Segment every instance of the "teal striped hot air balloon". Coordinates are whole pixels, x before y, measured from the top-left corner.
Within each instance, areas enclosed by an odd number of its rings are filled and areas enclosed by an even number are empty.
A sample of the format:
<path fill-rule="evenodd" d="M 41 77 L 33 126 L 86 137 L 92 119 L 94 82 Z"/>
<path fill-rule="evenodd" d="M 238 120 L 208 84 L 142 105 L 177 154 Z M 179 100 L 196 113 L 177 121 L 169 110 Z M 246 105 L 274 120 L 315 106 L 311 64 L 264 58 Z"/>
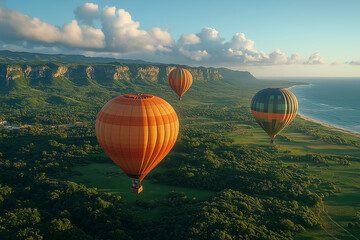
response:
<path fill-rule="evenodd" d="M 279 133 L 287 126 L 292 122 L 296 115 L 298 110 L 298 103 L 296 98 L 294 94 L 288 90 L 283 88 L 267 88 L 262 90 L 255 94 L 252 100 L 251 105 L 251 112 L 257 122 L 271 138 L 271 143 L 274 143 L 274 139 L 278 133 Z"/>

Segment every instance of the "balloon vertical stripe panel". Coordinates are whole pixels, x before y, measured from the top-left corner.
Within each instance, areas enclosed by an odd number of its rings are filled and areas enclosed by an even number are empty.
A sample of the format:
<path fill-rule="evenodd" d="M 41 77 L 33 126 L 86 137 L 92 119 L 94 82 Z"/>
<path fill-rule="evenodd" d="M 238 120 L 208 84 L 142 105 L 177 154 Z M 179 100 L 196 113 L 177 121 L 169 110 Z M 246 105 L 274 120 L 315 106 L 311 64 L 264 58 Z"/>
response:
<path fill-rule="evenodd" d="M 254 96 L 251 103 L 251 112 L 257 122 L 271 138 L 275 138 L 276 135 L 282 131 L 285 127 L 291 123 L 296 116 L 298 109 L 298 103 L 295 95 L 286 89 L 276 88 L 268 88 L 260 91 L 256 94 Z"/>
<path fill-rule="evenodd" d="M 132 95 L 128 94 L 110 100 L 100 111 L 97 117 L 95 129 L 97 138 L 99 143 L 107 155 L 130 177 L 142 180 L 169 152 L 175 143 L 178 135 L 179 127 L 179 122 L 176 114 L 172 106 L 162 99 L 151 95 Z"/>
<path fill-rule="evenodd" d="M 187 70 L 182 68 L 176 68 L 170 72 L 168 80 L 169 84 L 171 87 L 180 98 L 181 100 L 181 98 L 184 94 L 191 86 L 193 81 L 191 73 Z"/>

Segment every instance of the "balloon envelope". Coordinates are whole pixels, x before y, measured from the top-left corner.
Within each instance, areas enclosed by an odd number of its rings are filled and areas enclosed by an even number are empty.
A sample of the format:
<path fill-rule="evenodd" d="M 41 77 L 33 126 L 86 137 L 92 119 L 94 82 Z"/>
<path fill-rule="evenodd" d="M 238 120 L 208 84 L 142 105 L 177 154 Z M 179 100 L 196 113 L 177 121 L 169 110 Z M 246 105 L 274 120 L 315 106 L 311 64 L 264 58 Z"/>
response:
<path fill-rule="evenodd" d="M 191 86 L 193 81 L 191 73 L 187 70 L 182 68 L 178 68 L 174 69 L 170 72 L 168 80 L 169 84 L 171 87 L 179 97 L 180 101 L 183 95 Z"/>
<path fill-rule="evenodd" d="M 128 94 L 114 98 L 106 103 L 97 116 L 95 128 L 98 141 L 104 151 L 129 177 L 141 180 L 167 155 L 175 143 L 178 135 L 179 127 L 179 121 L 176 113 L 169 103 L 162 99 L 155 96 L 142 94 L 137 95 L 133 94 Z"/>
<path fill-rule="evenodd" d="M 287 89 L 279 88 L 267 88 L 262 90 L 255 94 L 252 100 L 251 105 L 251 112 L 257 122 L 272 139 L 279 133 L 288 125 L 292 122 L 296 115 L 298 110 L 298 103 L 296 98 L 294 94 Z"/>

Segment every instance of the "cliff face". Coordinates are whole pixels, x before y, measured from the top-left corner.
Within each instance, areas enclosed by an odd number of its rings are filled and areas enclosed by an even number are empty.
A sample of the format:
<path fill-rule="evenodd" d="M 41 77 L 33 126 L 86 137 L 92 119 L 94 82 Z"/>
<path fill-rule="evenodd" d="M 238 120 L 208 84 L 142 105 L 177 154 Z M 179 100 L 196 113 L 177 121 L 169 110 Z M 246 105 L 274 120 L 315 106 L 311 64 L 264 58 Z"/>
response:
<path fill-rule="evenodd" d="M 60 77 L 65 76 L 65 75 L 68 71 L 68 67 L 66 66 L 59 66 L 57 70 L 53 75 L 53 77 Z"/>
<path fill-rule="evenodd" d="M 25 66 L 21 66 L 22 68 L 23 76 L 27 79 L 32 79 L 47 78 L 51 78 L 52 76 L 53 75 L 51 70 L 46 66 L 39 66 L 33 65 L 35 66 L 27 65 Z"/>
<path fill-rule="evenodd" d="M 92 65 L 84 64 L 55 64 L 51 63 L 47 64 L 20 64 L 0 64 L 0 82 L 6 82 L 13 81 L 19 78 L 27 81 L 33 84 L 40 82 L 43 84 L 51 84 L 53 78 L 64 78 L 69 80 L 76 84 L 86 85 L 92 82 L 96 82 L 100 84 L 115 84 L 120 81 L 135 81 L 140 80 L 154 82 L 166 83 L 169 73 L 176 67 L 169 65 L 152 65 L 130 64 L 123 64 L 119 65 L 113 64 L 96 64 Z M 193 77 L 194 81 L 214 81 L 221 80 L 224 78 L 217 69 L 200 67 L 201 68 L 194 68 L 188 67 L 187 69 L 190 71 Z"/>
<path fill-rule="evenodd" d="M 206 68 L 200 67 L 202 68 L 195 68 L 189 69 L 189 70 L 192 75 L 194 80 L 213 81 L 220 80 L 224 78 L 221 74 L 219 74 L 218 70 L 217 70 L 213 68 Z"/>
<path fill-rule="evenodd" d="M 130 72 L 129 67 L 125 66 L 116 66 L 115 69 L 115 71 L 113 75 L 114 80 L 125 80 L 130 81 L 131 76 Z"/>
<path fill-rule="evenodd" d="M 24 76 L 24 74 L 20 66 L 8 65 L 3 65 L 1 66 L 0 67 L 0 82 L 8 81 L 10 80 L 14 80 L 16 79 Z"/>

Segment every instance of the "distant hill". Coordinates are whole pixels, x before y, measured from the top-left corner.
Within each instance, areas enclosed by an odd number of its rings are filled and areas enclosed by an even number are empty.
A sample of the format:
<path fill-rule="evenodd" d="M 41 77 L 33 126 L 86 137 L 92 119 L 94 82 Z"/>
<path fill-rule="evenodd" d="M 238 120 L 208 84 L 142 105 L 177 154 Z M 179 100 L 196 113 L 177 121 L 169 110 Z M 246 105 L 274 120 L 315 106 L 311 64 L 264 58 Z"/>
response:
<path fill-rule="evenodd" d="M 225 68 L 217 68 L 217 70 L 223 77 L 227 79 L 238 80 L 238 79 L 245 80 L 256 80 L 256 79 L 250 72 L 246 71 L 241 71 L 233 70 Z"/>
<path fill-rule="evenodd" d="M 0 63 L 0 84 L 1 92 L 5 93 L 18 88 L 25 88 L 29 87 L 42 89 L 45 86 L 64 86 L 69 84 L 79 86 L 96 86 L 111 87 L 122 86 L 130 84 L 140 85 L 152 83 L 167 83 L 169 72 L 177 66 L 173 65 L 123 64 L 125 63 L 99 64 L 82 63 L 76 64 L 50 63 Z M 217 69 L 211 68 L 195 68 L 186 66 L 193 76 L 194 81 L 208 82 L 209 81 L 220 81 L 224 79 Z"/>
<path fill-rule="evenodd" d="M 167 79 L 171 70 L 180 66 L 189 70 L 191 73 L 195 82 L 209 82 L 220 81 L 226 79 L 236 82 L 240 82 L 256 80 L 256 78 L 248 72 L 238 71 L 222 68 L 191 67 L 186 65 L 164 64 L 156 64 L 147 62 L 140 60 L 132 60 L 109 58 L 87 57 L 80 55 L 64 55 L 60 54 L 56 55 L 21 52 L 14 52 L 5 50 L 0 52 L 0 92 L 7 93 L 16 89 L 35 88 L 42 90 L 46 86 L 52 86 L 63 87 L 71 85 L 80 86 L 90 86 L 117 87 L 131 84 L 140 85 L 152 83 L 163 83 L 167 84 Z"/>
<path fill-rule="evenodd" d="M 224 78 L 230 79 L 255 80 L 256 78 L 247 71 L 240 71 L 232 70 L 225 68 L 190 67 L 185 65 L 164 64 L 158 63 L 154 63 L 141 60 L 121 59 L 112 58 L 96 57 L 88 57 L 81 55 L 50 54 L 46 54 L 23 52 L 15 52 L 7 50 L 0 50 L 0 63 L 18 63 L 22 65 L 27 62 L 30 65 L 54 63 L 74 64 L 75 63 L 87 63 L 106 64 L 119 65 L 119 63 L 126 64 L 148 65 L 163 66 L 180 66 L 186 68 L 197 69 L 203 72 L 214 71 L 210 69 L 214 69 Z"/>
<path fill-rule="evenodd" d="M 194 81 L 190 90 L 186 93 L 187 99 L 196 102 L 208 103 L 215 102 L 220 98 L 225 102 L 231 104 L 241 102 L 247 104 L 253 93 L 267 86 L 290 86 L 295 84 L 282 81 L 274 82 L 258 80 L 251 73 L 244 71 L 236 71 L 224 68 L 189 67 L 185 65 L 144 63 L 144 61 L 137 63 L 114 62 L 112 58 L 110 63 L 95 62 L 98 60 L 105 61 L 105 58 L 90 58 L 82 56 L 37 54 L 33 53 L 16 53 L 9 51 L 0 51 L 0 59 L 3 53 L 3 62 L 0 61 L 0 101 L 2 108 L 12 108 L 27 109 L 37 115 L 39 111 L 45 111 L 56 106 L 68 107 L 68 111 L 72 111 L 76 108 L 89 108 L 99 110 L 105 101 L 121 94 L 130 93 L 145 93 L 155 95 L 171 101 L 176 94 L 168 87 L 168 77 L 171 70 L 177 67 L 187 68 L 192 74 Z M 58 61 L 61 57 L 68 61 L 78 61 L 74 62 Z M 4 62 L 4 59 L 12 59 Z M 171 103 L 177 105 L 177 101 Z"/>
<path fill-rule="evenodd" d="M 75 55 L 53 54 L 30 53 L 28 52 L 15 52 L 7 50 L 0 50 L 0 62 L 6 63 L 17 62 L 49 62 L 72 63 L 112 63 L 114 62 L 140 64 L 155 64 L 141 60 L 121 59 L 112 58 L 98 57 L 88 57 L 81 55 Z"/>

